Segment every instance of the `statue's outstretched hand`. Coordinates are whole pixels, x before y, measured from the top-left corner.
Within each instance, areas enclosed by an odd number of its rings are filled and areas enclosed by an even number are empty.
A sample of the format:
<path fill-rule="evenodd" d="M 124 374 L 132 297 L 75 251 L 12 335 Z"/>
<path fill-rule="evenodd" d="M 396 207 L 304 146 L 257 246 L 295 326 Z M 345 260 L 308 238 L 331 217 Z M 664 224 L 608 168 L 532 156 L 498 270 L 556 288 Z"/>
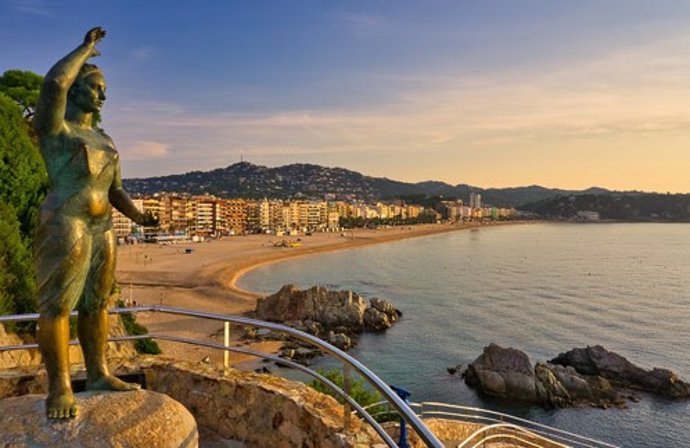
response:
<path fill-rule="evenodd" d="M 92 56 L 96 56 L 101 55 L 99 51 L 95 49 L 95 45 L 103 39 L 106 35 L 106 31 L 100 27 L 94 27 L 85 34 L 84 40 L 84 44 L 92 49 Z"/>
<path fill-rule="evenodd" d="M 147 213 L 142 213 L 139 218 L 140 219 L 136 223 L 145 227 L 157 227 L 159 224 L 159 219 L 153 215 L 150 211 L 145 212 Z"/>

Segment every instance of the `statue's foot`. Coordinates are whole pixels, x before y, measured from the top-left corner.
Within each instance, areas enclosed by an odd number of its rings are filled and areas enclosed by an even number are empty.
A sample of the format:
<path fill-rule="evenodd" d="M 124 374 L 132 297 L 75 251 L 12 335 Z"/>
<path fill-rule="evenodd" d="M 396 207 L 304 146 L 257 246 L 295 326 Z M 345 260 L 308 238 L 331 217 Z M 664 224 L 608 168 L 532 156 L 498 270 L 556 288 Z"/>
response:
<path fill-rule="evenodd" d="M 75 398 L 71 392 L 65 392 L 67 393 L 49 394 L 46 400 L 46 412 L 48 419 L 67 419 L 77 417 L 78 409 Z"/>
<path fill-rule="evenodd" d="M 104 375 L 92 381 L 87 381 L 86 390 L 115 391 L 129 391 L 138 390 L 142 387 L 136 383 L 130 383 L 123 381 L 112 375 Z"/>

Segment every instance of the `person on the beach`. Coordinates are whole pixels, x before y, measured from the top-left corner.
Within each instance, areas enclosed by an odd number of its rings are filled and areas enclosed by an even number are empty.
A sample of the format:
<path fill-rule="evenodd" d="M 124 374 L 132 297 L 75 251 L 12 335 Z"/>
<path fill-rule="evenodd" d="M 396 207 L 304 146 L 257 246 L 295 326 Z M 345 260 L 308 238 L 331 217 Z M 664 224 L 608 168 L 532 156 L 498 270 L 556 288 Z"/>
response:
<path fill-rule="evenodd" d="M 88 390 L 132 390 L 140 387 L 122 381 L 111 375 L 106 364 L 105 353 L 108 331 L 108 315 L 106 307 L 113 288 L 116 259 L 116 239 L 112 226 L 112 205 L 139 225 L 156 225 L 153 216 L 139 212 L 121 185 L 119 156 L 110 137 L 94 125 L 94 114 L 99 111 L 105 99 L 105 82 L 101 69 L 85 62 L 90 58 L 99 54 L 95 46 L 106 34 L 101 28 L 94 28 L 87 33 L 82 44 L 54 65 L 46 75 L 36 109 L 34 125 L 50 182 L 49 190 L 41 209 L 40 221 L 35 240 L 35 260 L 37 269 L 39 318 L 38 341 L 48 374 L 49 389 L 45 407 L 49 419 L 76 417 L 77 407 L 71 387 L 68 353 L 70 311 L 77 307 L 79 314 L 77 331 L 86 363 Z"/>

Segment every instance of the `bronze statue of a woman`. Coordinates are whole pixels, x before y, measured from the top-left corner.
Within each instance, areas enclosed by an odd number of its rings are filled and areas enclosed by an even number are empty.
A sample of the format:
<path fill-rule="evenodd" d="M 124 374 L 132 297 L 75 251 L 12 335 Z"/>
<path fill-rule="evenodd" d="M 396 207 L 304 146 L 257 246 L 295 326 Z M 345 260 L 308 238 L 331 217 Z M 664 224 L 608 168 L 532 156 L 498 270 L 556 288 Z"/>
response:
<path fill-rule="evenodd" d="M 101 69 L 85 62 L 90 58 L 99 54 L 95 46 L 106 35 L 103 29 L 95 28 L 87 32 L 83 43 L 55 64 L 46 75 L 36 109 L 34 125 L 50 180 L 49 191 L 41 209 L 40 222 L 35 241 L 35 260 L 37 268 L 39 317 L 38 340 L 48 374 L 49 386 L 46 408 L 48 418 L 56 419 L 76 417 L 77 407 L 71 386 L 68 352 L 69 332 L 69 314 L 76 306 L 79 313 L 77 330 L 87 369 L 87 390 L 135 390 L 139 386 L 123 382 L 109 373 L 105 357 L 108 328 L 107 304 L 113 286 L 116 261 L 116 239 L 112 226 L 111 209 L 112 205 L 138 224 L 150 225 L 156 222 L 151 215 L 140 213 L 122 187 L 118 154 L 110 137 L 94 125 L 93 114 L 99 111 L 105 99 L 105 82 Z"/>

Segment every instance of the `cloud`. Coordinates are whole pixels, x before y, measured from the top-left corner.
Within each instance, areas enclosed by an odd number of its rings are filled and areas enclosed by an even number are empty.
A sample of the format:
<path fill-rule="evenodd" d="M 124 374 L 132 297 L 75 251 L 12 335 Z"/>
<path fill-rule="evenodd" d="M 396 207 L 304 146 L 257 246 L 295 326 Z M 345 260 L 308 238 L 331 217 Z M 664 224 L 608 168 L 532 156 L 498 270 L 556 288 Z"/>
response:
<path fill-rule="evenodd" d="M 155 159 L 162 159 L 168 156 L 168 153 L 171 146 L 165 143 L 154 141 L 137 140 L 125 145 L 120 151 L 122 157 L 129 161 L 143 161 Z"/>
<path fill-rule="evenodd" d="M 132 50 L 131 54 L 135 60 L 141 62 L 145 62 L 150 60 L 154 53 L 154 46 L 141 46 Z"/>
<path fill-rule="evenodd" d="M 647 188 L 681 190 L 682 176 L 672 170 L 684 163 L 669 163 L 665 169 L 658 160 L 685 160 L 690 138 L 690 109 L 686 101 L 690 96 L 690 62 L 684 51 L 690 44 L 690 34 L 613 51 L 605 55 L 504 70 L 496 73 L 468 74 L 448 67 L 441 75 L 428 67 L 417 73 L 374 74 L 371 89 L 390 89 L 387 101 L 356 106 L 313 109 L 275 105 L 272 111 L 260 113 L 235 110 L 211 113 L 193 112 L 179 104 L 132 101 L 128 113 L 117 117 L 114 132 L 146 144 L 129 149 L 123 163 L 133 160 L 132 171 L 139 175 L 167 173 L 213 168 L 237 161 L 241 152 L 250 161 L 271 165 L 301 161 L 344 166 L 375 175 L 386 175 L 408 180 L 436 179 L 494 185 L 542 183 L 568 188 L 600 184 L 615 186 L 614 178 L 628 172 L 629 182 L 617 188 Z M 640 166 L 657 166 L 658 187 L 645 186 L 637 174 Z M 174 155 L 169 147 L 156 141 L 175 141 Z M 567 182 L 577 174 L 585 180 Z M 148 164 L 136 161 L 151 160 Z"/>
<path fill-rule="evenodd" d="M 45 16 L 52 14 L 43 0 L 11 0 L 11 6 L 14 10 L 22 13 Z"/>

